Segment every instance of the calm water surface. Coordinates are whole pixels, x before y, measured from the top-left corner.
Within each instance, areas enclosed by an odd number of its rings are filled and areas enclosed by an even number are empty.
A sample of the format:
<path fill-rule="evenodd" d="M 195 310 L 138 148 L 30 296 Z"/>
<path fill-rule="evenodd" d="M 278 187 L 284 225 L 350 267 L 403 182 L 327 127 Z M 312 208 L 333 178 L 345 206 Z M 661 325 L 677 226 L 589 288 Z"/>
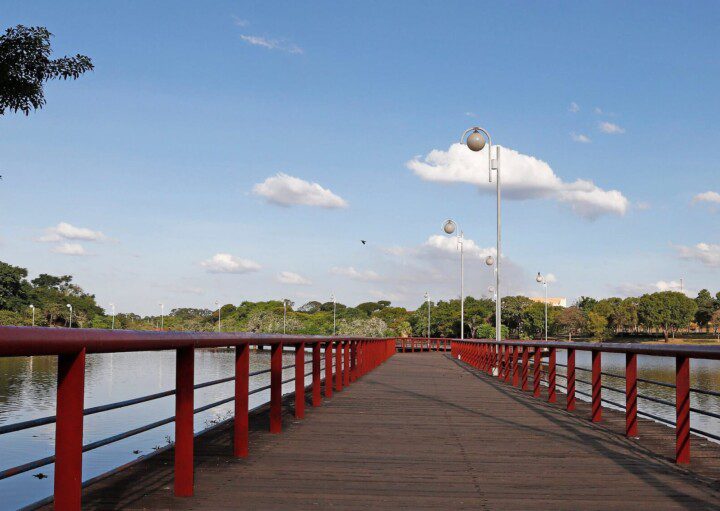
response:
<path fill-rule="evenodd" d="M 85 408 L 173 389 L 175 385 L 175 353 L 171 351 L 157 352 L 94 354 L 86 356 Z M 55 414 L 57 357 L 0 357 L 0 424 L 8 424 Z M 90 443 L 174 415 L 174 395 L 156 400 L 85 417 L 83 443 Z M 87 480 L 148 453 L 173 441 L 174 423 L 160 427 L 83 454 L 83 479 Z M 54 454 L 55 425 L 51 425 L 0 435 L 0 471 L 5 469 Z M 52 494 L 54 466 L 50 465 L 0 481 L 0 509 L 16 509 Z M 234 372 L 234 350 L 197 350 L 195 357 L 195 382 L 199 383 L 231 376 Z M 234 385 L 232 381 L 194 391 L 196 408 L 233 395 Z M 231 402 L 195 415 L 194 427 L 196 432 L 232 415 L 233 406 Z M 251 351 L 250 371 L 269 369 L 269 352 Z M 269 384 L 269 373 L 250 378 L 250 390 Z M 269 401 L 269 390 L 250 396 L 250 408 Z M 283 365 L 294 364 L 294 353 L 288 352 L 283 355 Z M 284 385 L 283 393 L 294 392 L 294 381 Z M 294 377 L 294 368 L 283 371 L 283 379 Z M 42 479 L 33 476 L 40 472 L 49 477 Z M 311 371 L 308 363 L 305 373 Z M 306 384 L 312 380 L 307 376 Z"/>

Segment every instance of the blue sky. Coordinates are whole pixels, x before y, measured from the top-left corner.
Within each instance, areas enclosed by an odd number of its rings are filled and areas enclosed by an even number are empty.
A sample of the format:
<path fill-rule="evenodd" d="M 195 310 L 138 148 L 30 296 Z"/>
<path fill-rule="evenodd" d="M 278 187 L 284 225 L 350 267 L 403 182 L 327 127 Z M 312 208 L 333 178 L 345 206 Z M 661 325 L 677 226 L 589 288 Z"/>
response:
<path fill-rule="evenodd" d="M 457 296 L 457 253 L 452 239 L 435 239 L 445 218 L 454 217 L 476 248 L 469 253 L 466 289 L 473 295 L 487 294 L 492 276 L 481 260 L 494 247 L 495 203 L 481 156 L 453 148 L 463 130 L 475 124 L 485 127 L 506 151 L 501 170 L 509 198 L 503 202 L 505 282 L 502 293 L 539 294 L 535 272 L 552 273 L 551 296 L 621 296 L 672 287 L 683 277 L 687 292 L 720 290 L 720 196 L 698 193 L 719 192 L 720 58 L 717 51 L 720 5 L 712 2 L 511 2 L 477 5 L 436 2 L 255 2 L 3 2 L 1 26 L 42 25 L 52 30 L 55 55 L 82 53 L 92 56 L 97 69 L 75 82 L 49 83 L 46 108 L 27 117 L 17 114 L 0 117 L 0 260 L 28 267 L 31 273 L 71 274 L 105 306 L 114 301 L 120 311 L 156 312 L 157 305 L 213 307 L 213 303 L 288 297 L 299 303 L 335 294 L 346 304 L 384 298 L 414 308 L 428 289 L 434 299 Z"/>

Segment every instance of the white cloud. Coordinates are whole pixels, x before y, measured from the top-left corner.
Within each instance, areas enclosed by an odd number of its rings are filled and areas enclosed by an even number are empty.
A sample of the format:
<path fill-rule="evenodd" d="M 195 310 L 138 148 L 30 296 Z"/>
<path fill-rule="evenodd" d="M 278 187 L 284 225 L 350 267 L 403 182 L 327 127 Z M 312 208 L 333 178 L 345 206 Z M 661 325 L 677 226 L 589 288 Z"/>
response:
<path fill-rule="evenodd" d="M 720 267 L 720 244 L 699 243 L 691 247 L 685 246 L 677 246 L 678 256 L 683 259 L 700 261 L 702 263 L 707 266 L 714 267 Z"/>
<path fill-rule="evenodd" d="M 458 251 L 457 236 L 431 235 L 423 244 L 422 246 L 415 249 L 406 249 L 406 253 L 413 253 L 425 257 L 441 257 L 445 255 L 457 255 Z M 471 239 L 465 238 L 463 241 L 463 252 L 468 257 L 473 257 L 483 259 L 490 255 L 495 256 L 496 252 L 495 247 L 484 248 L 479 246 Z"/>
<path fill-rule="evenodd" d="M 65 255 L 77 256 L 81 256 L 88 255 L 83 246 L 78 243 L 62 243 L 53 248 L 52 252 Z"/>
<path fill-rule="evenodd" d="M 583 134 L 580 134 L 572 132 L 570 135 L 571 139 L 576 142 L 581 143 L 590 143 L 591 139 L 587 136 Z"/>
<path fill-rule="evenodd" d="M 278 282 L 285 284 L 294 285 L 309 285 L 313 283 L 310 280 L 296 273 L 287 271 L 282 271 L 277 274 L 277 278 Z"/>
<path fill-rule="evenodd" d="M 226 253 L 218 253 L 211 258 L 201 262 L 200 265 L 205 268 L 210 273 L 230 273 L 241 274 L 257 271 L 262 267 L 254 261 L 237 257 Z"/>
<path fill-rule="evenodd" d="M 544 276 L 547 283 L 553 283 L 557 282 L 557 280 L 556 276 L 552 273 L 549 273 L 545 275 Z"/>
<path fill-rule="evenodd" d="M 595 113 L 599 115 L 601 115 L 603 114 L 603 110 L 599 107 L 595 107 L 594 110 Z"/>
<path fill-rule="evenodd" d="M 347 267 L 334 267 L 330 270 L 331 274 L 345 276 L 353 280 L 366 282 L 375 281 L 379 281 L 381 278 L 379 274 L 371 270 L 358 270 L 351 266 Z"/>
<path fill-rule="evenodd" d="M 233 23 L 236 26 L 241 27 L 245 27 L 249 25 L 249 21 L 246 20 L 238 17 L 239 16 L 232 15 Z"/>
<path fill-rule="evenodd" d="M 251 45 L 258 46 L 271 50 L 277 50 L 293 54 L 303 54 L 304 50 L 295 44 L 282 40 L 268 38 L 260 36 L 241 34 L 241 39 Z"/>
<path fill-rule="evenodd" d="M 687 295 L 691 295 L 695 292 L 689 289 L 678 280 L 667 281 L 661 280 L 656 282 L 647 284 L 629 283 L 625 283 L 614 287 L 615 292 L 622 296 L 639 296 L 648 293 L 671 291 L 682 291 Z"/>
<path fill-rule="evenodd" d="M 559 178 L 546 162 L 510 149 L 502 148 L 500 165 L 503 184 L 503 193 L 505 197 L 517 200 L 547 198 L 569 204 L 574 212 L 586 218 L 593 219 L 605 214 L 613 214 L 624 215 L 628 208 L 629 202 L 618 190 L 603 190 L 590 181 L 581 179 L 568 183 Z M 468 150 L 463 144 L 455 143 L 447 151 L 433 150 L 422 161 L 418 156 L 406 163 L 407 167 L 424 180 L 449 183 L 462 182 L 477 185 L 482 193 L 495 194 L 495 183 L 488 182 L 488 174 L 484 167 L 487 160 L 487 147 L 479 154 Z"/>
<path fill-rule="evenodd" d="M 694 196 L 692 202 L 693 204 L 699 202 L 705 202 L 717 204 L 720 204 L 720 193 L 713 191 L 705 191 L 707 192 L 700 193 Z"/>
<path fill-rule="evenodd" d="M 467 117 L 471 117 L 474 118 L 478 115 L 473 112 L 467 111 L 469 112 L 465 112 L 465 114 Z"/>
<path fill-rule="evenodd" d="M 317 183 L 313 183 L 282 173 L 268 178 L 263 182 L 253 186 L 253 193 L 264 197 L 267 201 L 281 206 L 302 205 L 326 208 L 343 208 L 349 206 L 346 201 L 328 189 L 324 188 Z"/>
<path fill-rule="evenodd" d="M 106 236 L 101 231 L 94 231 L 88 228 L 77 227 L 65 222 L 61 222 L 56 226 L 45 229 L 45 235 L 39 238 L 38 241 L 45 242 L 56 242 L 64 240 L 100 241 L 106 240 Z"/>
<path fill-rule="evenodd" d="M 575 102 L 571 102 L 569 107 L 569 111 L 573 113 L 576 113 L 580 111 L 580 109 L 579 105 Z"/>
<path fill-rule="evenodd" d="M 598 124 L 600 131 L 607 134 L 623 134 L 626 130 L 618 125 L 607 121 L 603 121 Z"/>
<path fill-rule="evenodd" d="M 648 210 L 652 207 L 650 203 L 646 201 L 639 201 L 635 203 L 635 208 L 638 210 L 643 211 Z"/>

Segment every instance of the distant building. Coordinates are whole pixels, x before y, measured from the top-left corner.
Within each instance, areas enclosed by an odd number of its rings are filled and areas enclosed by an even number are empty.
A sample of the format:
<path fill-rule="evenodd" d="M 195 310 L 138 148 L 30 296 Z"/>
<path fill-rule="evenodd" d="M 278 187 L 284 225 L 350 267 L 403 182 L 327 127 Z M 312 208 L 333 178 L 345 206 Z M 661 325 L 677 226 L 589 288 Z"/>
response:
<path fill-rule="evenodd" d="M 552 306 L 567 307 L 567 299 L 564 297 L 547 297 L 547 303 Z M 543 297 L 529 297 L 532 301 L 541 303 L 545 303 L 546 299 Z"/>

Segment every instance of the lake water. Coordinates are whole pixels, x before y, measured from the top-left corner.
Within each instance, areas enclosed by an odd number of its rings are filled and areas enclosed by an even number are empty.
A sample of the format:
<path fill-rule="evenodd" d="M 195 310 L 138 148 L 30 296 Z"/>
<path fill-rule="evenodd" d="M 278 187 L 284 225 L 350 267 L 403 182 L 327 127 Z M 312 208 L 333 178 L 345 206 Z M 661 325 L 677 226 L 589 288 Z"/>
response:
<path fill-rule="evenodd" d="M 175 385 L 175 353 L 171 351 L 93 354 L 86 358 L 86 377 L 85 408 L 110 403 L 173 389 Z M 57 357 L 0 357 L 0 425 L 55 415 L 56 401 Z M 83 444 L 90 443 L 174 415 L 174 395 L 112 411 L 85 416 Z M 174 437 L 174 423 L 151 430 L 83 454 L 83 481 L 96 476 L 168 444 Z M 54 454 L 55 424 L 0 435 L 0 471 Z M 52 494 L 54 465 L 48 465 L 0 481 L 0 509 L 16 509 Z M 234 350 L 195 350 L 195 384 L 234 375 Z M 195 390 L 195 408 L 232 396 L 234 392 L 233 381 Z M 195 415 L 194 430 L 200 431 L 232 415 L 234 404 L 230 402 Z M 270 364 L 269 351 L 253 351 L 250 357 L 250 371 L 268 369 Z M 250 396 L 250 409 L 269 401 L 269 389 Z M 269 384 L 269 373 L 251 377 L 250 390 Z M 283 356 L 283 366 L 294 364 L 294 353 L 286 352 Z M 283 370 L 283 380 L 294 377 L 294 367 Z M 283 393 L 294 392 L 294 381 L 283 385 Z M 33 476 L 40 473 L 49 477 L 41 479 Z M 305 374 L 312 369 L 308 363 Z M 308 375 L 306 385 L 312 381 Z"/>
<path fill-rule="evenodd" d="M 175 355 L 173 351 L 87 355 L 85 408 L 123 400 L 172 389 L 175 384 Z M 56 357 L 0 358 L 0 424 L 8 424 L 55 414 Z M 173 423 L 83 454 L 83 478 L 88 479 L 151 452 L 173 440 L 174 427 Z M 174 415 L 174 395 L 164 398 L 121 409 L 89 416 L 84 419 L 84 443 L 91 442 Z M 0 436 L 0 470 L 54 454 L 54 424 Z M 0 509 L 15 509 L 52 494 L 53 485 L 53 465 L 47 466 L 0 481 Z M 234 352 L 230 350 L 196 350 L 195 382 L 199 383 L 230 376 L 234 373 Z M 675 383 L 675 358 L 638 356 L 639 377 L 670 383 Z M 720 361 L 691 360 L 691 383 L 694 388 L 720 391 Z M 233 382 L 195 390 L 195 408 L 233 395 Z M 195 415 L 195 430 L 199 431 L 231 415 L 233 404 L 228 403 Z M 625 355 L 604 353 L 602 371 L 624 375 Z M 720 414 L 720 399 L 692 393 L 692 406 Z M 692 413 L 692 427 L 720 435 L 720 421 Z M 639 399 L 639 409 L 674 420 L 674 408 Z M 674 402 L 674 390 L 641 383 L 638 392 Z M 251 351 L 251 371 L 269 369 L 269 352 Z M 590 368 L 590 353 L 578 351 L 576 355 L 576 367 Z M 269 385 L 269 373 L 251 378 L 250 389 Z M 269 401 L 269 390 L 251 396 L 251 408 Z M 603 376 L 603 384 L 624 390 L 624 380 Z M 604 397 L 624 404 L 624 395 L 604 390 Z M 283 365 L 294 364 L 294 354 L 288 351 L 284 356 Z M 557 363 L 566 364 L 566 353 L 559 349 Z M 589 372 L 577 371 L 577 378 L 590 381 Z M 284 370 L 283 380 L 294 376 L 294 368 Z M 294 382 L 284 385 L 283 393 L 293 392 Z M 589 393 L 589 386 L 577 382 L 577 389 Z M 48 475 L 43 480 L 32 476 L 39 472 Z M 558 374 L 565 374 L 565 368 L 558 366 Z M 565 384 L 564 378 L 558 378 L 558 384 Z"/>

